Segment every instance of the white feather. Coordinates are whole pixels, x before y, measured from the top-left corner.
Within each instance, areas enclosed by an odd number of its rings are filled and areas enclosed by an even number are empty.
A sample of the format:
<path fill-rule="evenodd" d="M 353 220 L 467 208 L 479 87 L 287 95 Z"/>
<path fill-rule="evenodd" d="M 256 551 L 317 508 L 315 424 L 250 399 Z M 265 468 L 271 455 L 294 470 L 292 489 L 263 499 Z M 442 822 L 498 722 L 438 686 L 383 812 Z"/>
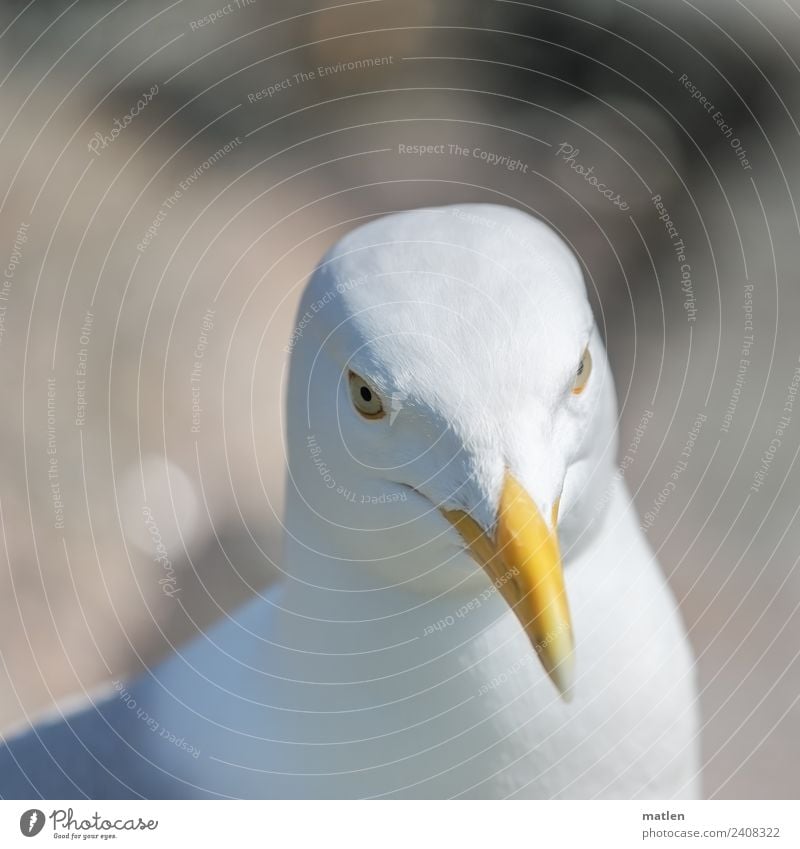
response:
<path fill-rule="evenodd" d="M 610 370 L 589 307 L 579 265 L 563 241 L 539 220 L 500 206 L 468 206 L 414 211 L 380 219 L 348 235 L 324 258 L 307 287 L 295 330 L 287 405 L 288 475 L 284 580 L 277 593 L 255 600 L 152 673 L 132 693 L 159 725 L 180 735 L 182 746 L 140 729 L 134 744 L 176 794 L 263 797 L 678 797 L 698 795 L 698 728 L 692 657 L 672 598 L 641 530 L 623 481 L 615 474 L 616 406 Z M 508 467 L 544 512 L 562 492 L 559 533 L 575 634 L 577 671 L 572 704 L 562 702 L 517 621 L 436 507 L 465 508 L 488 529 L 494 522 L 502 477 Z M 367 422 L 352 409 L 347 376 L 352 368 L 391 401 L 391 416 Z M 592 352 L 593 370 L 581 396 L 569 391 L 586 344 Z"/>

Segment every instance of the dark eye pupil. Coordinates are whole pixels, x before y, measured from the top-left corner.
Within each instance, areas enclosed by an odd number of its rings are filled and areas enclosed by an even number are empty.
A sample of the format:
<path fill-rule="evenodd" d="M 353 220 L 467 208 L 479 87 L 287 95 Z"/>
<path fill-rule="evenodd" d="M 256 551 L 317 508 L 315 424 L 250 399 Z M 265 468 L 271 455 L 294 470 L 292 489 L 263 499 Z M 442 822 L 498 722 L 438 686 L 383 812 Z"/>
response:
<path fill-rule="evenodd" d="M 372 394 L 369 388 L 363 385 L 360 390 L 360 394 L 362 398 L 365 402 L 370 402 L 372 399 Z"/>

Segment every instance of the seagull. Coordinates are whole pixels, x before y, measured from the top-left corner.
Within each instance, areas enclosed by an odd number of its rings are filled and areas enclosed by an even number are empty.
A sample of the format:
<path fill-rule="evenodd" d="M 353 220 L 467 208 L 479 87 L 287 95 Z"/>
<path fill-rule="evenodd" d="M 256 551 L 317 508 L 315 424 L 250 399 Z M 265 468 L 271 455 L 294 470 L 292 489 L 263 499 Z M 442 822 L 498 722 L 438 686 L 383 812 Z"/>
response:
<path fill-rule="evenodd" d="M 307 284 L 291 339 L 285 410 L 287 466 L 284 554 L 278 586 L 258 596 L 137 680 L 117 683 L 78 712 L 57 708 L 54 715 L 7 737 L 0 754 L 0 796 L 8 798 L 690 798 L 700 796 L 699 725 L 694 661 L 677 607 L 644 533 L 617 462 L 617 404 L 611 371 L 589 303 L 580 264 L 566 242 L 544 222 L 515 208 L 473 204 L 403 211 L 372 220 L 347 234 L 323 257 Z"/>

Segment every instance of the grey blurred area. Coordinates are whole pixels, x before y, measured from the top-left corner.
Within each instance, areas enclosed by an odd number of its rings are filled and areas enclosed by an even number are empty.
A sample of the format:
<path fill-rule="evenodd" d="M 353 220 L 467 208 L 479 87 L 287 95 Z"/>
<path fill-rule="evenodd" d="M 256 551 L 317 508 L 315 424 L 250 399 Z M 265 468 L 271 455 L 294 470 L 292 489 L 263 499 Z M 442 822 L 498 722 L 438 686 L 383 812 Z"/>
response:
<path fill-rule="evenodd" d="M 621 468 L 685 619 L 698 660 L 703 716 L 704 783 L 707 796 L 795 798 L 800 790 L 800 613 L 799 359 L 798 80 L 800 13 L 791 3 L 772 0 L 682 2 L 379 0 L 335 4 L 259 0 L 140 3 L 5 3 L 0 9 L 0 267 L 0 370 L 4 402 L 0 425 L 0 727 L 9 727 L 153 663 L 279 575 L 284 452 L 281 413 L 287 342 L 303 282 L 326 247 L 358 223 L 397 209 L 456 202 L 500 202 L 528 210 L 557 228 L 579 256 L 618 381 Z"/>

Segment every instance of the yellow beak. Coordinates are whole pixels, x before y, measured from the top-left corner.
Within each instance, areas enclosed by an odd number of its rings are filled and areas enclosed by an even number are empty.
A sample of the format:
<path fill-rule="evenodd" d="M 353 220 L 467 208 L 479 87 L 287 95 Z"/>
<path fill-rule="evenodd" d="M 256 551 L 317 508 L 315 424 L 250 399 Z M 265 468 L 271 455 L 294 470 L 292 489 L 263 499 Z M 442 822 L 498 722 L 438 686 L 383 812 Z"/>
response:
<path fill-rule="evenodd" d="M 558 504 L 553 505 L 552 527 L 548 526 L 532 499 L 511 474 L 507 472 L 500 498 L 495 538 L 491 540 L 482 528 L 465 512 L 441 510 L 443 514 L 458 530 L 474 558 L 485 570 L 504 599 L 516 615 L 534 647 L 545 670 L 565 700 L 569 702 L 574 670 L 574 646 L 571 621 L 564 585 L 559 548 L 555 528 Z"/>

